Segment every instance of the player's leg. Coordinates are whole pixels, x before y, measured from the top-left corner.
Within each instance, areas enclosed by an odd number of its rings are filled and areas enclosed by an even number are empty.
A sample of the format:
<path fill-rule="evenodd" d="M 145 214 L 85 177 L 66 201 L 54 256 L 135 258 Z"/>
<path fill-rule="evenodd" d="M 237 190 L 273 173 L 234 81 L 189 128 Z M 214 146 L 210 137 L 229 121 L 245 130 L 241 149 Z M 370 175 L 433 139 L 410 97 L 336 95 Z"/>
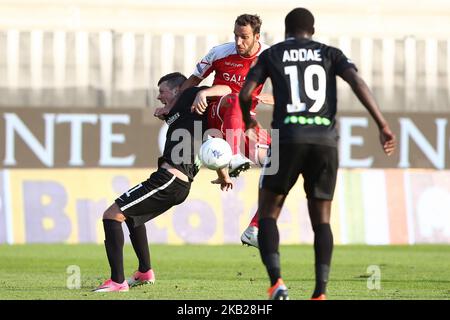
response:
<path fill-rule="evenodd" d="M 281 211 L 286 195 L 282 194 L 278 194 L 266 189 L 259 189 L 259 226 L 258 241 L 261 257 L 269 275 L 270 281 L 272 286 L 276 283 L 281 276 L 279 257 L 279 233 L 277 225 L 277 220 Z"/>
<path fill-rule="evenodd" d="M 125 280 L 123 262 L 123 256 L 124 236 L 122 228 L 122 222 L 125 221 L 125 217 L 116 203 L 114 203 L 103 213 L 103 223 L 105 235 L 105 247 L 111 271 L 111 277 L 93 291 L 100 292 L 123 291 L 128 291 L 129 286 Z"/>
<path fill-rule="evenodd" d="M 233 154 L 237 154 L 240 153 L 240 143 L 244 133 L 244 128 L 245 128 L 237 94 L 228 94 L 221 99 L 218 106 L 218 113 L 223 122 L 222 126 L 222 130 L 226 133 L 226 137 L 231 146 Z"/>
<path fill-rule="evenodd" d="M 249 224 L 242 234 L 241 235 L 241 241 L 243 245 L 245 245 L 252 246 L 257 248 L 259 247 L 258 243 L 258 239 L 257 237 L 259 229 L 259 215 L 258 211 L 256 211 Z"/>
<path fill-rule="evenodd" d="M 278 218 L 287 195 L 298 178 L 302 162 L 297 156 L 299 152 L 295 146 L 290 144 L 280 144 L 279 153 L 279 168 L 278 172 L 272 175 L 265 174 L 267 169 L 271 164 L 267 161 L 261 175 L 258 204 L 259 220 L 259 224 L 258 241 L 261 257 L 269 276 L 271 285 L 269 289 L 269 299 L 288 299 L 287 288 L 284 284 L 281 275 L 281 269 L 279 253 L 279 233 L 277 223 Z M 274 155 L 272 155 L 271 161 L 277 161 Z"/>
<path fill-rule="evenodd" d="M 333 236 L 330 224 L 331 206 L 336 183 L 338 160 L 337 149 L 333 147 L 314 145 L 308 150 L 309 157 L 303 173 L 304 179 L 304 185 L 308 200 L 308 208 L 314 235 L 315 270 L 316 280 L 315 288 L 311 299 L 325 299 L 326 289 L 330 271 L 333 246 Z"/>
<path fill-rule="evenodd" d="M 146 222 L 165 212 L 173 206 L 183 202 L 189 193 L 190 183 L 181 180 L 164 168 L 160 168 L 155 172 L 151 174 L 150 178 L 127 191 L 115 201 L 127 217 L 127 225 L 130 231 L 130 237 L 134 249 L 139 261 L 139 268 L 132 276 L 128 278 L 128 284 L 132 287 L 148 283 L 155 283 L 155 275 L 151 267 L 150 253 L 149 248 L 145 225 Z"/>
<path fill-rule="evenodd" d="M 259 249 L 262 261 L 266 268 L 267 273 L 268 273 L 271 285 L 268 291 L 270 301 L 271 300 L 288 300 L 288 294 L 287 287 L 285 286 L 281 276 L 281 271 L 279 249 L 279 231 L 277 225 L 277 220 L 281 211 L 286 195 L 282 194 L 278 194 L 265 189 L 259 189 L 259 213 L 260 217 L 259 224 L 258 239 Z"/>
<path fill-rule="evenodd" d="M 129 218 L 125 221 L 129 230 L 129 234 L 132 245 L 138 259 L 139 265 L 137 270 L 127 281 L 130 287 L 132 287 L 143 284 L 149 283 L 153 284 L 155 281 L 155 276 L 153 271 L 151 268 L 150 252 L 148 242 L 145 224 L 135 226 L 132 218 Z"/>
<path fill-rule="evenodd" d="M 111 278 L 96 290 L 100 292 L 107 291 L 126 291 L 124 290 L 110 290 L 103 288 L 106 284 L 110 285 L 122 280 L 128 290 L 128 283 L 124 281 L 123 266 L 123 252 L 124 238 L 121 225 L 125 218 L 132 219 L 135 227 L 139 226 L 165 212 L 173 206 L 183 202 L 189 193 L 190 187 L 190 183 L 179 179 L 165 169 L 160 168 L 152 174 L 149 179 L 128 190 L 115 200 L 115 203 L 104 213 L 104 221 L 106 238 L 105 243 L 112 273 Z"/>
<path fill-rule="evenodd" d="M 315 288 L 311 298 L 315 299 L 320 298 L 325 298 L 326 288 L 328 282 L 333 248 L 333 234 L 330 226 L 331 202 L 330 200 L 313 199 L 308 199 L 308 208 L 314 233 L 315 272 Z"/>
<path fill-rule="evenodd" d="M 252 132 L 246 132 L 245 138 L 245 142 L 246 152 L 249 154 L 249 158 L 256 164 L 262 167 L 266 158 L 271 141 L 270 135 L 268 134 L 267 130 L 258 127 Z M 259 215 L 257 210 L 250 222 L 248 226 L 244 231 L 241 236 L 241 242 L 250 246 L 258 247 L 258 242 L 257 238 L 259 223 Z"/>
<path fill-rule="evenodd" d="M 258 126 L 245 132 L 245 155 L 255 164 L 260 167 L 262 167 L 267 156 L 269 147 L 271 143 L 271 137 L 268 131 L 260 126 Z"/>
<path fill-rule="evenodd" d="M 242 155 L 240 151 L 242 142 L 244 137 L 245 126 L 243 121 L 242 112 L 239 105 L 238 94 L 232 93 L 221 98 L 215 109 L 216 123 L 224 134 L 227 141 L 231 145 L 233 156 L 229 168 L 229 173 L 230 177 L 237 177 L 240 173 L 249 169 L 252 163 L 246 156 Z"/>
<path fill-rule="evenodd" d="M 138 269 L 141 273 L 145 273 L 151 268 L 150 255 L 147 237 L 145 224 L 140 225 L 135 227 L 132 219 L 126 219 L 126 223 L 130 233 L 129 234 L 132 245 L 138 259 L 139 263 Z"/>

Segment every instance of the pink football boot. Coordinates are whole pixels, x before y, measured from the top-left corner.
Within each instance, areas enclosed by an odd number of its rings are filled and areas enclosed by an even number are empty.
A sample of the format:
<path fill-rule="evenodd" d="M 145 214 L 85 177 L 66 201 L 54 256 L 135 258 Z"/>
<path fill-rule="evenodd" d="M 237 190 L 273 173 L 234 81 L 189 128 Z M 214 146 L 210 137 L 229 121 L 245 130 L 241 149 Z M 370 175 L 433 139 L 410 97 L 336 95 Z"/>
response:
<path fill-rule="evenodd" d="M 143 273 L 137 271 L 127 280 L 129 287 L 133 287 L 145 284 L 154 284 L 155 282 L 155 275 L 152 269 L 149 269 L 147 272 Z"/>
<path fill-rule="evenodd" d="M 108 279 L 101 285 L 92 291 L 95 292 L 126 292 L 129 290 L 129 286 L 126 280 L 122 283 L 117 283 L 113 281 L 110 279 Z"/>

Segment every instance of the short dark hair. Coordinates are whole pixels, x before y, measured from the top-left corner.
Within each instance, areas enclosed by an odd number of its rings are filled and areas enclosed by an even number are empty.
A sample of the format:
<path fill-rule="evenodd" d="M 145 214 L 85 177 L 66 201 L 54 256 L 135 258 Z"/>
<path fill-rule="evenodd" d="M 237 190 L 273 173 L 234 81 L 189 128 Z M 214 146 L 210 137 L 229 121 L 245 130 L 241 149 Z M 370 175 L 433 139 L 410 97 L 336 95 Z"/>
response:
<path fill-rule="evenodd" d="M 306 31 L 310 33 L 314 33 L 314 17 L 312 13 L 308 10 L 304 8 L 295 8 L 286 15 L 285 22 L 285 28 L 286 34 L 290 34 L 293 35 L 297 33 L 302 31 Z"/>
<path fill-rule="evenodd" d="M 238 16 L 235 22 L 235 25 L 241 26 L 245 26 L 250 25 L 253 31 L 253 34 L 259 34 L 261 29 L 262 21 L 258 15 L 245 14 L 241 14 L 243 15 Z"/>
<path fill-rule="evenodd" d="M 171 90 L 172 89 L 173 89 L 182 85 L 184 81 L 188 80 L 187 79 L 182 73 L 178 72 L 175 72 L 167 74 L 160 78 L 157 85 L 159 86 L 162 83 L 166 81 Z"/>

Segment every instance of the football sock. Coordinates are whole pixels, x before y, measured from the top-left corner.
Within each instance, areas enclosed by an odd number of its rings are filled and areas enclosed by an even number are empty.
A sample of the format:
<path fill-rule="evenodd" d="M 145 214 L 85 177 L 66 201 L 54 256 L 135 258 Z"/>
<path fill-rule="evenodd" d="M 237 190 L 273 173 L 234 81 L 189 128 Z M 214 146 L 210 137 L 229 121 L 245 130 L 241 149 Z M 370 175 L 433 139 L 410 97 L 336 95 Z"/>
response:
<path fill-rule="evenodd" d="M 279 234 L 276 222 L 276 220 L 272 218 L 265 218 L 259 220 L 258 242 L 261 256 L 263 262 L 266 267 L 268 274 L 270 278 L 271 286 L 273 286 L 281 276 L 280 265 L 280 261 L 278 249 L 279 245 Z"/>
<path fill-rule="evenodd" d="M 223 107 L 224 112 L 223 119 L 223 129 L 227 135 L 228 135 L 227 129 L 228 130 L 232 129 L 232 137 L 227 136 L 227 142 L 231 143 L 232 151 L 233 155 L 239 153 L 241 136 L 242 136 L 244 132 L 243 130 L 244 126 L 242 112 L 240 108 L 239 102 L 236 95 L 236 97 L 231 97 L 227 99 L 226 103 Z"/>
<path fill-rule="evenodd" d="M 258 227 L 259 225 L 259 215 L 257 210 L 251 221 L 249 225 L 249 226 L 253 226 Z"/>
<path fill-rule="evenodd" d="M 320 225 L 313 226 L 314 234 L 315 267 L 316 283 L 314 292 L 312 296 L 314 298 L 326 293 L 326 287 L 328 280 L 331 261 L 333 246 L 333 237 L 331 229 L 329 224 L 318 224 Z"/>
<path fill-rule="evenodd" d="M 105 233 L 105 246 L 109 263 L 111 270 L 111 278 L 114 282 L 119 283 L 123 283 L 125 279 L 124 274 L 123 259 L 123 255 L 124 237 L 122 227 L 120 222 L 113 220 L 105 219 L 107 220 L 103 220 L 103 224 Z"/>
<path fill-rule="evenodd" d="M 144 273 L 151 269 L 150 254 L 147 237 L 145 224 L 140 225 L 135 228 L 132 219 L 126 219 L 125 221 L 127 225 L 130 232 L 130 239 L 135 252 L 139 262 L 139 266 L 138 271 Z"/>

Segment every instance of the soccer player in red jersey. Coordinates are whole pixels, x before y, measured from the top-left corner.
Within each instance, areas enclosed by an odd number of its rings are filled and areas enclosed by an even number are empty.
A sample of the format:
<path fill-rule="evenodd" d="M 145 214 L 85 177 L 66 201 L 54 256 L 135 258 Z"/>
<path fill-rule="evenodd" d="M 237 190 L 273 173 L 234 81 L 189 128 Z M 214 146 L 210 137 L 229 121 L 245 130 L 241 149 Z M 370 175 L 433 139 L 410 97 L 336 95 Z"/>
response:
<path fill-rule="evenodd" d="M 259 125 L 251 130 L 255 130 L 245 137 L 245 157 L 239 151 L 242 137 L 244 136 L 245 128 L 238 99 L 238 95 L 245 81 L 248 71 L 256 62 L 259 54 L 269 47 L 260 42 L 260 30 L 262 22 L 258 15 L 243 14 L 237 17 L 234 27 L 235 41 L 213 47 L 209 52 L 197 65 L 192 75 L 180 87 L 181 92 L 186 89 L 200 84 L 205 77 L 215 72 L 213 85 L 226 85 L 232 90 L 230 95 L 225 90 L 220 98 L 212 99 L 208 97 L 207 92 L 203 90 L 198 92 L 192 107 L 194 111 L 200 114 L 208 111 L 208 127 L 220 130 L 232 147 L 233 156 L 229 169 L 229 177 L 236 177 L 243 171 L 249 169 L 252 162 L 262 167 L 270 141 L 270 137 L 266 131 L 261 129 Z M 256 213 L 241 237 L 241 243 L 258 247 L 256 235 L 258 231 L 258 214 Z M 259 102 L 273 104 L 272 96 L 267 94 L 260 94 L 264 84 L 260 84 L 254 91 L 252 95 L 251 113 L 252 117 L 256 117 L 256 107 Z M 157 109 L 154 115 L 159 117 L 170 111 L 171 103 L 164 108 Z"/>
<path fill-rule="evenodd" d="M 245 130 L 238 99 L 238 94 L 244 82 L 250 67 L 254 65 L 260 53 L 268 47 L 259 41 L 260 35 L 261 20 L 257 15 L 243 14 L 236 18 L 234 30 L 235 41 L 213 47 L 209 52 L 197 65 L 192 75 L 180 86 L 180 91 L 199 85 L 210 73 L 215 72 L 213 85 L 226 85 L 232 90 L 231 95 L 224 91 L 222 96 L 216 99 L 208 98 L 205 91 L 199 91 L 193 104 L 193 111 L 201 114 L 206 111 L 208 115 L 208 127 L 220 130 L 231 146 L 234 155 L 229 170 L 230 177 L 237 177 L 240 172 L 247 170 L 250 166 L 251 162 L 247 157 L 260 166 L 266 153 L 267 147 L 270 142 L 270 137 L 258 127 L 254 136 L 256 141 L 250 141 L 246 138 L 246 158 L 239 153 L 241 139 Z M 260 85 L 253 94 L 251 114 L 255 116 L 255 110 L 258 102 L 268 103 L 272 102 L 270 95 L 260 94 L 264 85 Z M 172 105 L 165 107 L 154 112 L 157 116 L 169 111 Z"/>

